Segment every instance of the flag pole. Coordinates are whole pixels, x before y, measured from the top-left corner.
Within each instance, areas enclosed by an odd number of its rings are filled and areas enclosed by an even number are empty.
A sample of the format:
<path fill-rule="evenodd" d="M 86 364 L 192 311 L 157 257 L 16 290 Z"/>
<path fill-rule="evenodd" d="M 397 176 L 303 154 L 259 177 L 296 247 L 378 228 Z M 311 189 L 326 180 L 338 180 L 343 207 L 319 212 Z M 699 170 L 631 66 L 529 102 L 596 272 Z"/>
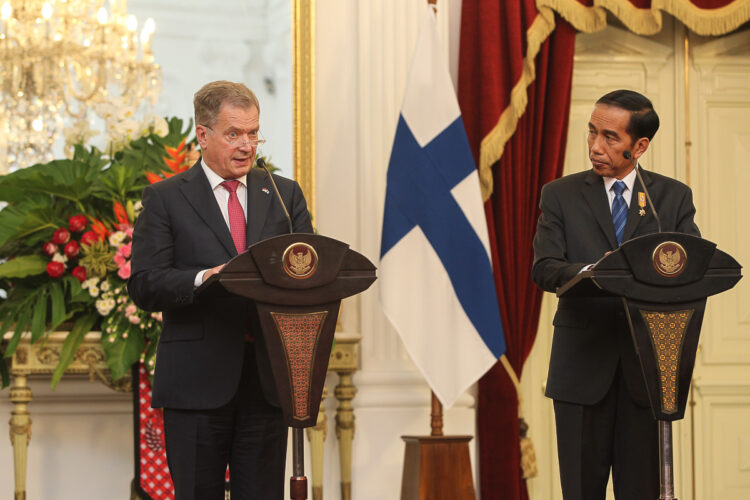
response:
<path fill-rule="evenodd" d="M 431 391 L 431 436 L 443 436 L 443 406 L 442 404 L 433 391 Z"/>

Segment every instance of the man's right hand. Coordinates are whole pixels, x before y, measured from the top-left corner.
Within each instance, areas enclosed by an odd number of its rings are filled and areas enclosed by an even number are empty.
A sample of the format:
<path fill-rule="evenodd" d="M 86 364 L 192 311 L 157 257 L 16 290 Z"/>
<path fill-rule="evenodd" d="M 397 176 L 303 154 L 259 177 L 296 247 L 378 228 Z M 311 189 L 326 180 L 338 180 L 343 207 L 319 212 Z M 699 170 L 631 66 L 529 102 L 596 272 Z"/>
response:
<path fill-rule="evenodd" d="M 203 274 L 203 278 L 202 279 L 204 283 L 209 277 L 210 277 L 215 274 L 219 273 L 224 266 L 226 264 L 223 264 L 210 269 L 209 269 Z"/>

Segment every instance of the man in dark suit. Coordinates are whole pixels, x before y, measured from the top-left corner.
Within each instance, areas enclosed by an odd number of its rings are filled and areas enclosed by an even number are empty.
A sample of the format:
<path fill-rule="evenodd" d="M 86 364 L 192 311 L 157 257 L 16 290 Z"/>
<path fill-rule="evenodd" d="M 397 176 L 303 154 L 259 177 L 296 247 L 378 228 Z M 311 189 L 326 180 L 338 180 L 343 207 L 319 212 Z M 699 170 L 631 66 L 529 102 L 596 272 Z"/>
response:
<path fill-rule="evenodd" d="M 612 298 L 562 298 L 553 321 L 554 332 L 546 395 L 554 400 L 562 490 L 565 500 L 604 500 L 611 467 L 616 499 L 657 499 L 659 492 L 657 424 L 651 412 L 644 382 L 620 299 Z M 533 244 L 535 255 L 531 278 L 543 289 L 552 292 L 628 239 L 657 231 L 657 226 L 632 164 L 645 153 L 659 126 L 659 119 L 649 99 L 633 91 L 617 90 L 597 100 L 589 122 L 588 145 L 592 169 L 560 178 L 543 186 L 540 205 L 541 211 Z M 695 211 L 690 188 L 677 181 L 641 168 L 643 178 L 665 231 L 677 231 L 699 236 L 699 231 L 693 220 Z"/>
<path fill-rule="evenodd" d="M 259 141 L 259 106 L 256 96 L 243 84 L 221 81 L 207 84 L 194 95 L 196 134 L 203 157 L 189 170 L 144 189 L 143 208 L 134 228 L 132 274 L 127 287 L 134 302 L 144 310 L 163 311 L 163 329 L 157 352 L 152 406 L 163 407 L 167 455 L 177 499 L 224 499 L 224 471 L 230 466 L 232 499 L 282 499 L 283 493 L 287 432 L 273 384 L 268 357 L 252 304 L 242 298 L 214 300 L 198 299 L 193 292 L 204 280 L 220 271 L 224 264 L 256 241 L 288 232 L 286 217 L 265 170 L 252 169 Z M 303 193 L 296 182 L 274 175 L 284 203 L 292 217 L 294 232 L 313 232 Z"/>

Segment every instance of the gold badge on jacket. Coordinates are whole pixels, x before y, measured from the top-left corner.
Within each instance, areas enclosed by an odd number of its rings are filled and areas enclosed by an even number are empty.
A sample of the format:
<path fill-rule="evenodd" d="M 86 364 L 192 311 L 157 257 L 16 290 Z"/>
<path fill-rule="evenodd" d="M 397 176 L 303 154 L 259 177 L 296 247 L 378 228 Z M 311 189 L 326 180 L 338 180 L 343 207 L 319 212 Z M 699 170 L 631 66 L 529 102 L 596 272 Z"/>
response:
<path fill-rule="evenodd" d="M 638 192 L 638 198 L 639 214 L 641 217 L 645 216 L 646 198 L 645 192 Z"/>
<path fill-rule="evenodd" d="M 293 278 L 298 279 L 306 279 L 313 275 L 317 269 L 318 263 L 318 255 L 314 248 L 309 244 L 298 242 L 291 245 L 285 250 L 282 259 L 283 268 L 286 273 Z"/>
<path fill-rule="evenodd" d="M 652 263 L 656 271 L 662 276 L 671 278 L 679 276 L 684 270 L 687 262 L 687 254 L 683 247 L 678 243 L 671 241 L 666 241 L 658 245 L 655 249 L 652 256 Z"/>

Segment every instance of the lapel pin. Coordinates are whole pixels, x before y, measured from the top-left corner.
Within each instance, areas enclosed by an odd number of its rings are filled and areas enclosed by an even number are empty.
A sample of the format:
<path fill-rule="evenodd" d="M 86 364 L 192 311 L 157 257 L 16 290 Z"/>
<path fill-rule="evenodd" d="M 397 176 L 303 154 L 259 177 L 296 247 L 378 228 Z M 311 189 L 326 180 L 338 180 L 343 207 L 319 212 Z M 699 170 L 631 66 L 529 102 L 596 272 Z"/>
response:
<path fill-rule="evenodd" d="M 645 192 L 638 192 L 638 204 L 640 208 L 639 211 L 639 216 L 644 217 L 646 213 L 645 211 L 646 203 L 646 199 Z"/>
<path fill-rule="evenodd" d="M 265 187 L 263 187 L 262 190 L 263 193 L 267 195 L 271 194 L 270 193 L 269 189 Z"/>

